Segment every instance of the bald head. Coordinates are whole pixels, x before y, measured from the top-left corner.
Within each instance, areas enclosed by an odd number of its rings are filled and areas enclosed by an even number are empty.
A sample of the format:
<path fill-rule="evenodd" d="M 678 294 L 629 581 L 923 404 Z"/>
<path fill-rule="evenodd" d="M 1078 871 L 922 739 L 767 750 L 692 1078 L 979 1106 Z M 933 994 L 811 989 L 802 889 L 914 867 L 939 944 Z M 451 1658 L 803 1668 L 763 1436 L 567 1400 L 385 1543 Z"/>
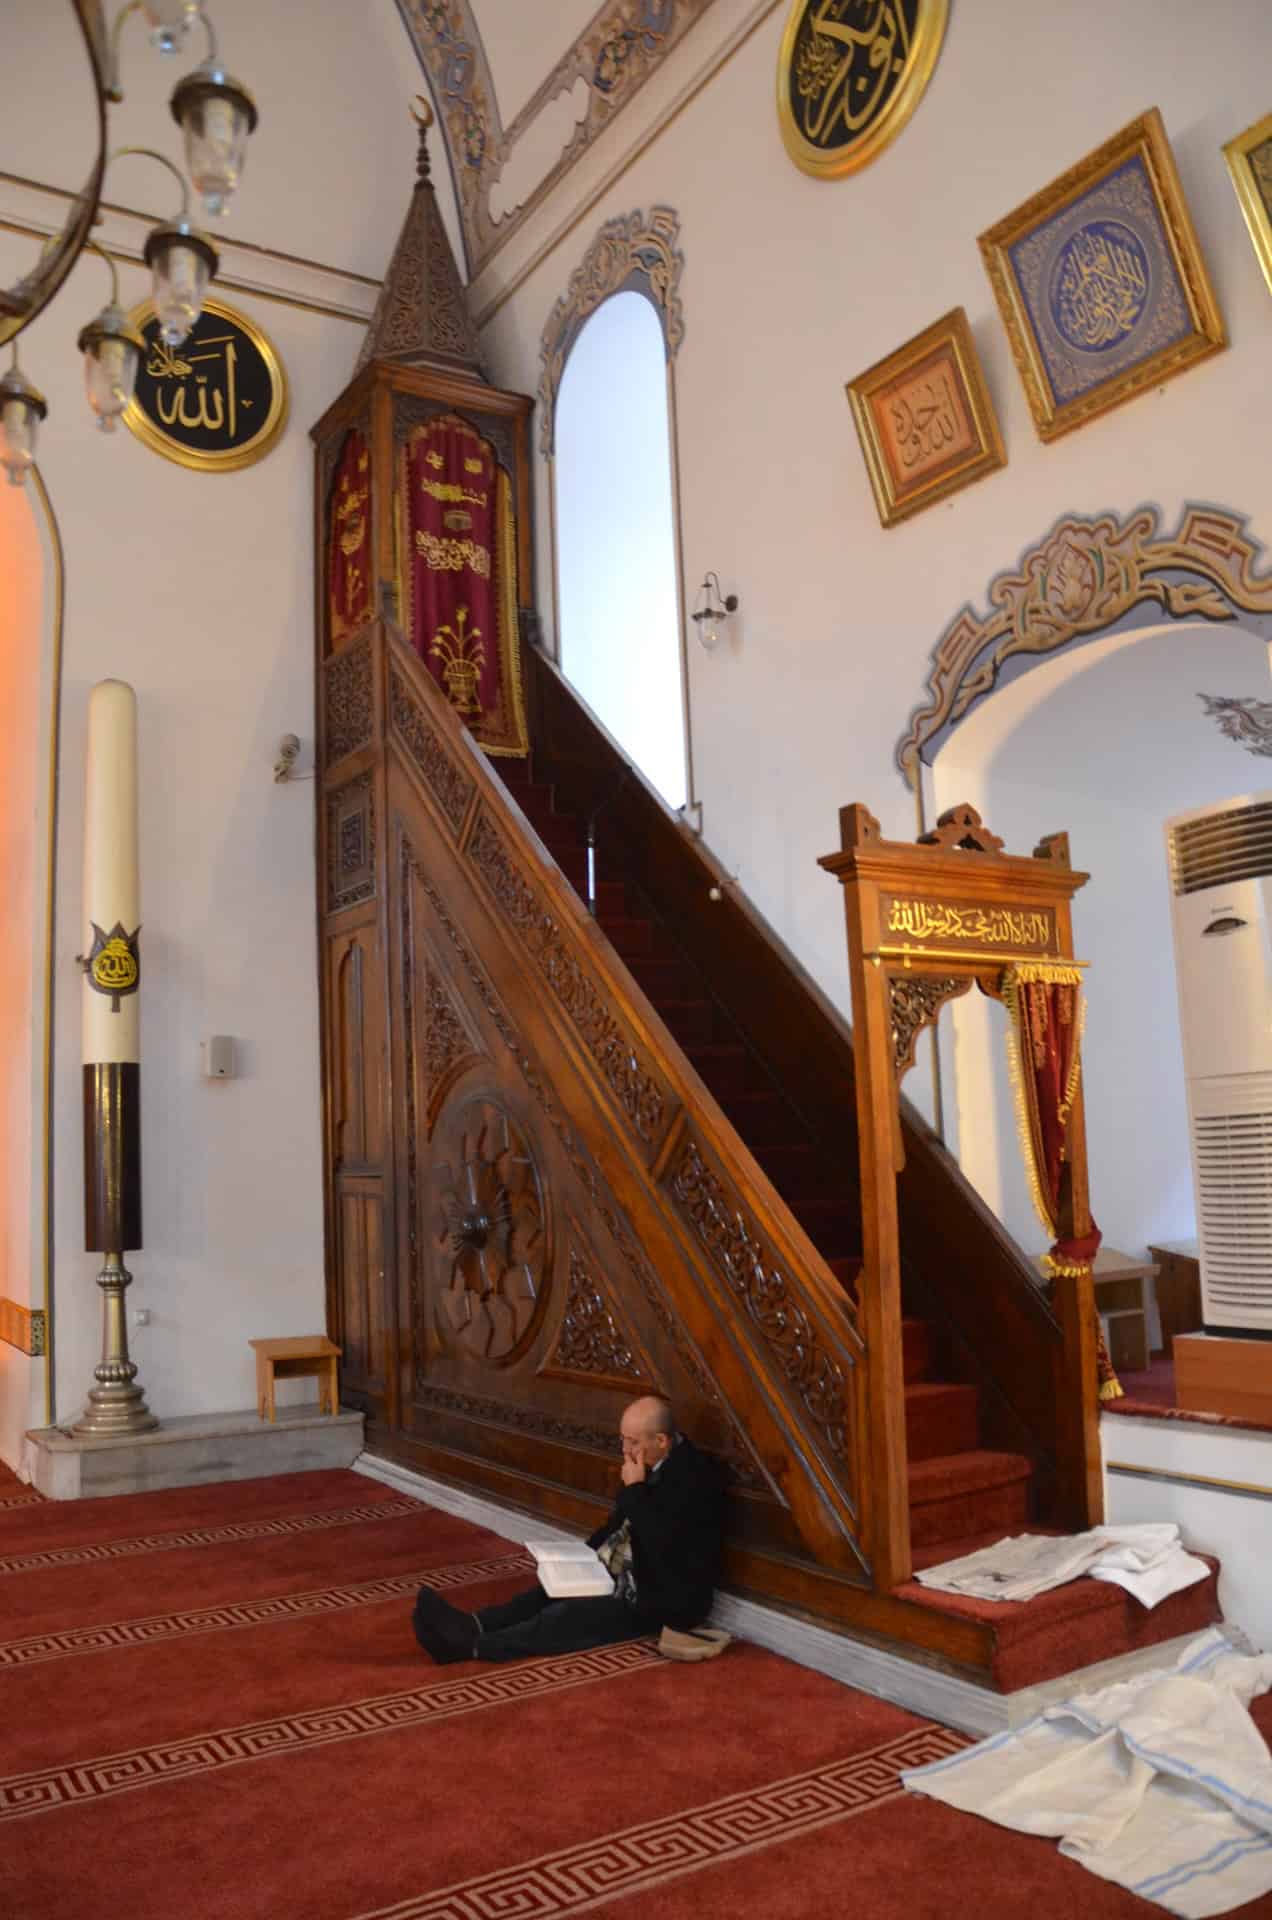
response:
<path fill-rule="evenodd" d="M 641 1460 L 647 1469 L 655 1466 L 670 1453 L 677 1431 L 674 1415 L 669 1402 L 659 1396 L 645 1396 L 631 1402 L 625 1410 L 620 1423 L 620 1434 L 625 1458 Z"/>

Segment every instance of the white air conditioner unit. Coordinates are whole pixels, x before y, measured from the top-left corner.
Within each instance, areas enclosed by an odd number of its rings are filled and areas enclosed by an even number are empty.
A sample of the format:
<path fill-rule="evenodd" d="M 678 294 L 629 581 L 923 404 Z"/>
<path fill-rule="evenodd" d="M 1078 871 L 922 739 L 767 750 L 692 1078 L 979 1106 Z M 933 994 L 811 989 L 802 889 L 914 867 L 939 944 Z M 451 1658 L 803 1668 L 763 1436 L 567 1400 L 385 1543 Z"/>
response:
<path fill-rule="evenodd" d="M 1208 1329 L 1272 1334 L 1272 793 L 1236 798 L 1175 817 L 1165 823 L 1173 896 L 1173 925 L 1197 1207 L 1204 1320 Z"/>

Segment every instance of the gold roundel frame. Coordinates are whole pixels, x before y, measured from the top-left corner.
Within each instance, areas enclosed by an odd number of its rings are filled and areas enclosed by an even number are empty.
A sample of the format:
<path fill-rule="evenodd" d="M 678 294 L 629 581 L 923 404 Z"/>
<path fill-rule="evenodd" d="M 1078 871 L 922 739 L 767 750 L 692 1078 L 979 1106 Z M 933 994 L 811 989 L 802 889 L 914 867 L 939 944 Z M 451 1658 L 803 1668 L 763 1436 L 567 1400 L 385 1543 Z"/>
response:
<path fill-rule="evenodd" d="M 898 84 L 878 114 L 856 138 L 832 149 L 811 143 L 797 125 L 790 103 L 790 71 L 801 26 L 811 11 L 826 8 L 830 0 L 793 0 L 779 51 L 777 79 L 778 114 L 783 142 L 792 160 L 802 171 L 821 179 L 841 177 L 870 163 L 893 141 L 914 113 L 932 76 L 942 45 L 948 17 L 949 0 L 919 0 L 913 40 Z M 889 10 L 888 0 L 874 0 L 876 22 Z"/>
<path fill-rule="evenodd" d="M 262 329 L 240 311 L 213 297 L 204 300 L 202 312 L 228 321 L 248 337 L 265 364 L 271 381 L 271 402 L 264 423 L 251 440 L 225 451 L 203 450 L 186 446 L 165 433 L 142 408 L 134 395 L 120 417 L 137 440 L 169 460 L 193 470 L 207 472 L 231 472 L 255 463 L 271 451 L 287 423 L 290 397 L 284 367 L 272 343 Z M 129 323 L 140 332 L 156 316 L 152 300 L 146 300 L 130 310 Z"/>

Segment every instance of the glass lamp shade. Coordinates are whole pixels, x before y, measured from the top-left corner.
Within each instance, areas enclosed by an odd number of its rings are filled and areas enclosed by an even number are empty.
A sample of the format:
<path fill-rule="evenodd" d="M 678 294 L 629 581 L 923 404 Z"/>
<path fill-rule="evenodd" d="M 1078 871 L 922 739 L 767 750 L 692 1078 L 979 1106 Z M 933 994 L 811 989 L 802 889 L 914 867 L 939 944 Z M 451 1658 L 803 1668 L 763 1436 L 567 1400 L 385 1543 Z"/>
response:
<path fill-rule="evenodd" d="M 206 238 L 182 222 L 150 232 L 143 254 L 152 272 L 152 295 L 161 337 L 171 349 L 183 343 L 199 317 L 208 282 L 216 275 L 218 256 Z"/>
<path fill-rule="evenodd" d="M 143 0 L 141 11 L 150 29 L 151 44 L 162 54 L 173 54 L 182 47 L 191 24 L 199 10 L 199 0 Z"/>
<path fill-rule="evenodd" d="M 209 217 L 223 216 L 237 186 L 245 160 L 247 141 L 259 118 L 253 98 L 242 84 L 208 62 L 183 79 L 172 94 L 171 110 L 184 132 L 187 171 Z"/>
<path fill-rule="evenodd" d="M 26 379 L 19 369 L 14 367 L 0 379 L 0 462 L 5 468 L 11 485 L 21 486 L 34 463 L 39 424 L 47 415 L 47 404 L 43 396 Z"/>
<path fill-rule="evenodd" d="M 87 398 L 102 430 L 113 431 L 117 417 L 123 412 L 133 395 L 143 340 L 128 324 L 122 309 L 112 304 L 104 309 L 79 335 L 78 344 L 83 355 Z"/>

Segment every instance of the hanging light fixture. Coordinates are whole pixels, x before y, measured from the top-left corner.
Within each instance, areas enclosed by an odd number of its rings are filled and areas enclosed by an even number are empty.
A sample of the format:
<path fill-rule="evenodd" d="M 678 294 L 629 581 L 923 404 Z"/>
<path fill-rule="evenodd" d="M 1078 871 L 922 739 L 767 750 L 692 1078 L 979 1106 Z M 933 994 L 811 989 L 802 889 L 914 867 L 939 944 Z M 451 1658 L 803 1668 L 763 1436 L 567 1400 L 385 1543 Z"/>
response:
<path fill-rule="evenodd" d="M 183 46 L 191 25 L 201 12 L 202 0 L 129 0 L 116 17 L 111 34 L 107 97 L 118 104 L 124 97 L 120 80 L 120 61 L 122 30 L 126 21 L 133 13 L 140 13 L 149 27 L 151 45 L 163 55 L 174 55 Z"/>
<path fill-rule="evenodd" d="M 39 425 L 47 415 L 47 403 L 44 397 L 27 379 L 18 366 L 16 343 L 10 369 L 0 380 L 0 462 L 5 468 L 11 485 L 23 486 L 28 470 L 34 465 Z"/>
<path fill-rule="evenodd" d="M 198 16 L 208 36 L 208 53 L 203 63 L 179 82 L 171 97 L 170 109 L 184 135 L 187 170 L 209 218 L 224 216 L 237 185 L 245 162 L 247 141 L 259 121 L 257 107 L 249 90 L 221 67 L 213 25 L 204 13 Z"/>
<path fill-rule="evenodd" d="M 695 624 L 700 642 L 707 651 L 713 651 L 719 639 L 719 626 L 736 611 L 739 605 L 738 595 L 732 594 L 724 596 L 717 573 L 708 571 L 698 592 L 691 617 Z"/>
<path fill-rule="evenodd" d="M 123 147 L 111 159 L 130 154 L 143 154 L 156 160 L 172 173 L 182 188 L 182 209 L 177 217 L 154 228 L 147 237 L 142 255 L 152 272 L 152 296 L 162 340 L 170 348 L 181 345 L 199 318 L 208 284 L 217 272 L 219 257 L 209 239 L 191 224 L 189 217 L 189 195 L 186 180 L 172 163 L 155 150 L 141 147 Z"/>
<path fill-rule="evenodd" d="M 84 357 L 85 380 L 88 400 L 102 430 L 113 432 L 116 420 L 132 399 L 144 338 L 130 323 L 120 304 L 118 277 L 114 263 L 97 243 L 91 240 L 85 244 L 103 259 L 111 275 L 111 301 L 80 331 L 77 344 Z"/>

